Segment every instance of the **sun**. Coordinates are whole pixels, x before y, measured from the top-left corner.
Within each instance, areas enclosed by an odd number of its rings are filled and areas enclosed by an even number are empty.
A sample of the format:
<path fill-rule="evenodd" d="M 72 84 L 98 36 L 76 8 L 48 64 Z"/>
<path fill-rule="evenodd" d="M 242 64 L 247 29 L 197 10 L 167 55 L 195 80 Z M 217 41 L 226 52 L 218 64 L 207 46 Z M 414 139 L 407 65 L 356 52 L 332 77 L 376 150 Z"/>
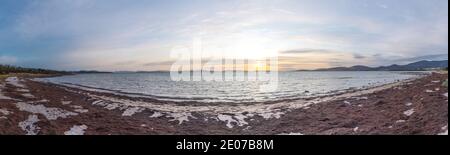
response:
<path fill-rule="evenodd" d="M 257 71 L 269 71 L 271 70 L 269 65 L 263 62 L 259 61 L 257 61 L 254 65 Z"/>

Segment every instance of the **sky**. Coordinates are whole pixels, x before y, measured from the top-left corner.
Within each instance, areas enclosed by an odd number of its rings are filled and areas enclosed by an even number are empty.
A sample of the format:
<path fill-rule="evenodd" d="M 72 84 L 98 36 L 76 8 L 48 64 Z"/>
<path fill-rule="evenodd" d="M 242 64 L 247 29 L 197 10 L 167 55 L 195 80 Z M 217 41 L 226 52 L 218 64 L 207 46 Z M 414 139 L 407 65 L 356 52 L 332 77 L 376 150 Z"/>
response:
<path fill-rule="evenodd" d="M 0 64 L 8 64 L 28 67 L 64 70 L 144 71 L 168 70 L 176 59 L 170 55 L 174 49 L 184 48 L 193 50 L 196 45 L 201 47 L 203 56 L 212 60 L 221 53 L 231 57 L 261 59 L 275 52 L 278 56 L 281 70 L 311 69 L 359 65 L 373 66 L 408 63 L 421 60 L 448 60 L 448 0 L 225 0 L 58 0 L 1 0 L 0 5 Z"/>

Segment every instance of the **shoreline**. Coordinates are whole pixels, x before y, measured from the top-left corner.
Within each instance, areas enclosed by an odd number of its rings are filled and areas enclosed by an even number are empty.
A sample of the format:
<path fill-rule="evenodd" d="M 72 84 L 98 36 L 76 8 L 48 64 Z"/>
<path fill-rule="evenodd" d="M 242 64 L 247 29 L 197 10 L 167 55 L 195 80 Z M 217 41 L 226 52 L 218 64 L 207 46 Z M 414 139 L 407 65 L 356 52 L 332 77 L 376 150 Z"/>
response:
<path fill-rule="evenodd" d="M 315 94 L 311 96 L 299 97 L 294 97 L 278 99 L 263 101 L 244 101 L 240 102 L 232 101 L 217 101 L 213 102 L 207 101 L 200 101 L 196 98 L 181 98 L 164 96 L 160 96 L 138 93 L 125 92 L 118 90 L 113 90 L 88 86 L 81 85 L 69 83 L 56 83 L 39 79 L 42 77 L 30 79 L 33 81 L 45 83 L 50 85 L 54 85 L 76 90 L 89 92 L 106 94 L 116 96 L 123 98 L 126 98 L 142 100 L 147 100 L 151 102 L 170 103 L 185 105 L 197 105 L 201 106 L 216 105 L 226 104 L 235 105 L 263 104 L 270 104 L 282 102 L 302 100 L 311 100 L 333 96 L 336 96 L 349 93 L 368 90 L 386 86 L 398 83 L 406 82 L 418 79 L 432 74 L 432 72 L 426 71 L 404 71 L 399 74 L 404 74 L 417 75 L 411 78 L 383 84 L 377 85 L 373 84 L 359 88 L 351 88 L 340 90 L 336 90 L 319 94 Z"/>
<path fill-rule="evenodd" d="M 434 73 L 428 76 L 417 79 L 398 82 L 364 90 L 331 95 L 307 100 L 286 100 L 268 103 L 260 103 L 223 105 L 219 104 L 197 105 L 191 102 L 177 103 L 140 98 L 132 98 L 111 94 L 87 91 L 53 84 L 37 82 L 25 77 L 12 82 L 0 81 L 0 102 L 6 102 L 0 105 L 0 124 L 4 124 L 0 129 L 0 134 L 55 134 L 60 135 L 69 133 L 95 135 L 148 134 L 152 135 L 193 134 L 261 134 L 265 135 L 286 134 L 351 134 L 435 134 L 444 133 L 448 125 L 448 98 L 442 94 L 448 93 L 448 88 L 433 82 L 438 80 L 442 83 L 449 75 Z M 425 101 L 432 101 L 433 107 L 424 104 Z M 428 122 L 415 121 L 426 118 Z M 75 128 L 79 132 L 68 132 Z M 3 95 L 11 99 L 2 99 Z"/>

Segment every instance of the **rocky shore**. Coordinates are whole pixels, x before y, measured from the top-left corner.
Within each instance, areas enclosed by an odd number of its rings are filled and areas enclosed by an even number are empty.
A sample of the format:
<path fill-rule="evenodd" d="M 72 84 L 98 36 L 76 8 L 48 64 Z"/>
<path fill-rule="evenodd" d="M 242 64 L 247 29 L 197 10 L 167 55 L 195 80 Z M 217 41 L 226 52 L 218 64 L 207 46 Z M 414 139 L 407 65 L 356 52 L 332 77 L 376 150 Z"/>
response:
<path fill-rule="evenodd" d="M 213 135 L 219 134 L 248 135 L 276 135 L 280 134 L 297 135 L 376 135 L 380 134 L 405 135 L 429 135 L 448 134 L 448 87 L 442 84 L 448 79 L 448 73 L 435 73 L 419 79 L 399 82 L 378 87 L 335 95 L 305 100 L 288 100 L 270 103 L 238 104 L 219 104 L 209 105 L 190 103 L 165 102 L 146 98 L 135 98 L 102 92 L 85 90 L 36 81 L 28 77 L 10 77 L 0 80 L 0 135 L 121 135 L 125 134 L 140 135 Z"/>

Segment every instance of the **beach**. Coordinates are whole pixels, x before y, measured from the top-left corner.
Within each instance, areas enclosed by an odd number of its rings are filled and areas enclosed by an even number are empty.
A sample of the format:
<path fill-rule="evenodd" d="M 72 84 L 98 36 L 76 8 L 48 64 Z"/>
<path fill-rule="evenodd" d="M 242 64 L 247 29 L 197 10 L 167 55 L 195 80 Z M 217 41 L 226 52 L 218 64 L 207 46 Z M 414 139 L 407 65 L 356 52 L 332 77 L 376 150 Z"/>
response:
<path fill-rule="evenodd" d="M 448 79 L 448 73 L 436 73 L 417 79 L 407 80 L 366 89 L 354 90 L 343 93 L 308 99 L 297 99 L 258 103 L 234 104 L 223 104 L 217 103 L 206 105 L 193 102 L 182 102 L 164 101 L 147 98 L 125 96 L 106 92 L 82 89 L 37 81 L 31 77 L 21 76 L 11 76 L 0 80 L 0 135 L 132 135 L 381 135 L 448 135 L 448 87 L 443 85 L 444 81 Z"/>

